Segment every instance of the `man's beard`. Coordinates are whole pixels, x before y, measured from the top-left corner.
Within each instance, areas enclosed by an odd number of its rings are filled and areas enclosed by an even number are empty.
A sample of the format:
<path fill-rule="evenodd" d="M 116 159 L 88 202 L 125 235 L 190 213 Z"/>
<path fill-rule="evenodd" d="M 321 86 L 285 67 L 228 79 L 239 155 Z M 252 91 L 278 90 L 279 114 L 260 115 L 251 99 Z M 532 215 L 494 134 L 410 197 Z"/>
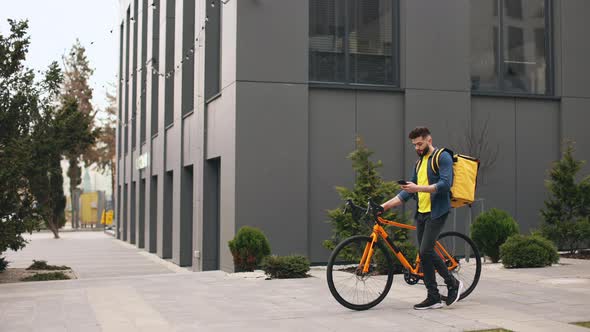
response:
<path fill-rule="evenodd" d="M 418 150 L 416 152 L 419 157 L 423 157 L 427 155 L 429 151 L 429 147 L 428 147 L 423 150 L 422 151 Z"/>

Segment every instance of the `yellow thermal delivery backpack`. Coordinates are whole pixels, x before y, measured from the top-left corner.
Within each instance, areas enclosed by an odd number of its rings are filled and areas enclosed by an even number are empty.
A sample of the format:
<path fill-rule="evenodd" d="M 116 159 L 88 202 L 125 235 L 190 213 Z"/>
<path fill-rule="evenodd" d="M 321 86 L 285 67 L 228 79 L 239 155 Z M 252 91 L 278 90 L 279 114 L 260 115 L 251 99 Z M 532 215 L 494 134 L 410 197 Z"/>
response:
<path fill-rule="evenodd" d="M 453 182 L 451 188 L 451 207 L 454 208 L 472 204 L 475 199 L 475 195 L 477 180 L 477 174 L 480 161 L 474 157 L 458 154 L 454 154 L 451 150 L 444 148 L 436 150 L 431 161 L 431 168 L 437 175 L 439 168 L 439 159 L 442 152 L 446 151 L 450 153 L 453 159 Z"/>

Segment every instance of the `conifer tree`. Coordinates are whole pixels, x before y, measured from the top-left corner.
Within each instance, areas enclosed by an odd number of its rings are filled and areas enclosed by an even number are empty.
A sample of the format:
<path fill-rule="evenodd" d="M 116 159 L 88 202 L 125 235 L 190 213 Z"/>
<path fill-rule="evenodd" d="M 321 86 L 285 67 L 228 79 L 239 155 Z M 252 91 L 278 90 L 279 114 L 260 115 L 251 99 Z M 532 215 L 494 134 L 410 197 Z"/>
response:
<path fill-rule="evenodd" d="M 541 227 L 541 233 L 555 243 L 559 249 L 568 250 L 573 253 L 583 245 L 590 241 L 590 175 L 584 178 L 576 184 L 576 176 L 585 162 L 576 160 L 573 156 L 574 150 L 572 142 L 568 142 L 561 160 L 555 162 L 553 167 L 550 171 L 546 185 L 551 195 L 549 199 L 545 201 L 545 208 L 540 211 L 544 221 Z"/>
<path fill-rule="evenodd" d="M 375 203 L 380 204 L 396 195 L 399 190 L 399 185 L 395 182 L 390 182 L 384 181 L 378 172 L 377 169 L 383 166 L 382 161 L 373 162 L 370 158 L 374 153 L 364 145 L 361 138 L 356 138 L 356 148 L 348 157 L 352 162 L 352 166 L 355 172 L 355 182 L 352 190 L 341 186 L 337 186 L 336 190 L 343 202 L 348 199 L 352 199 L 355 205 L 362 207 L 366 207 L 369 199 L 372 199 Z M 343 211 L 344 203 L 337 208 L 328 211 L 329 221 L 333 228 L 333 234 L 331 238 L 323 242 L 324 247 L 331 250 L 341 241 L 353 235 L 366 235 L 370 234 L 371 230 L 368 223 L 353 218 L 351 213 L 346 213 Z M 402 249 L 407 258 L 411 259 L 415 256 L 416 250 L 408 240 L 408 231 L 405 229 L 391 227 L 387 226 L 386 229 L 396 242 Z M 400 211 L 390 210 L 384 213 L 383 218 L 390 220 L 395 220 L 402 223 L 408 223 L 407 218 Z"/>

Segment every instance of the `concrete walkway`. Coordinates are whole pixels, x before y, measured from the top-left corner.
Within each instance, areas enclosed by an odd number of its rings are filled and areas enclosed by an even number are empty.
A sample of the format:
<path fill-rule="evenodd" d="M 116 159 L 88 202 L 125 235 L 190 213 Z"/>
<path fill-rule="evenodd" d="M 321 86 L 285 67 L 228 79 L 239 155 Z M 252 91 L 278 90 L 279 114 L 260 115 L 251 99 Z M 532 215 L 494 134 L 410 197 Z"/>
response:
<path fill-rule="evenodd" d="M 396 277 L 393 288 L 385 301 L 369 311 L 353 312 L 339 305 L 332 297 L 326 284 L 324 268 L 313 268 L 311 279 L 267 280 L 259 273 L 245 274 L 228 274 L 220 271 L 196 273 L 173 273 L 129 275 L 129 269 L 123 269 L 125 276 L 59 281 L 21 283 L 0 285 L 0 331 L 264 331 L 354 331 L 379 329 L 385 331 L 460 331 L 501 327 L 517 331 L 590 331 L 567 323 L 590 320 L 590 261 L 563 259 L 560 265 L 541 269 L 506 270 L 497 264 L 485 264 L 480 283 L 472 295 L 454 306 L 437 310 L 417 311 L 411 309 L 413 304 L 422 300 L 425 294 L 424 285 L 408 286 L 401 277 Z M 94 239 L 94 250 L 100 249 L 98 243 L 119 248 L 118 254 L 145 258 L 137 250 L 105 236 L 104 241 Z M 67 264 L 68 254 L 54 251 L 62 260 L 48 256 L 49 261 L 58 264 Z M 71 263 L 81 258 L 72 257 Z M 99 270 L 88 267 L 88 272 Z M 51 242 L 38 241 L 49 246 Z"/>
<path fill-rule="evenodd" d="M 28 234 L 24 237 L 29 240 L 29 244 L 22 250 L 17 252 L 8 251 L 5 255 L 10 262 L 9 267 L 24 268 L 31 264 L 33 259 L 44 260 L 53 265 L 66 265 L 71 267 L 80 279 L 172 273 L 177 272 L 189 272 L 187 270 L 136 247 L 115 239 L 101 231 L 83 231 L 79 232 L 60 232 L 60 239 L 54 239 L 52 233 L 46 232 Z"/>

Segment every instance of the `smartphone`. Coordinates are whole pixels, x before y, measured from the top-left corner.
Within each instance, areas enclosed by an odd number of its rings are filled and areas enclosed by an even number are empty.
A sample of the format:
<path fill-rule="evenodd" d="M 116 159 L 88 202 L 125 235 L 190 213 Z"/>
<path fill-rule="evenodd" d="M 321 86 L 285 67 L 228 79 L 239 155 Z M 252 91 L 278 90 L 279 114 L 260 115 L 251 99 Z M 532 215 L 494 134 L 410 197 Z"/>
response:
<path fill-rule="evenodd" d="M 405 180 L 398 180 L 397 183 L 401 185 L 406 185 L 409 183 Z"/>

